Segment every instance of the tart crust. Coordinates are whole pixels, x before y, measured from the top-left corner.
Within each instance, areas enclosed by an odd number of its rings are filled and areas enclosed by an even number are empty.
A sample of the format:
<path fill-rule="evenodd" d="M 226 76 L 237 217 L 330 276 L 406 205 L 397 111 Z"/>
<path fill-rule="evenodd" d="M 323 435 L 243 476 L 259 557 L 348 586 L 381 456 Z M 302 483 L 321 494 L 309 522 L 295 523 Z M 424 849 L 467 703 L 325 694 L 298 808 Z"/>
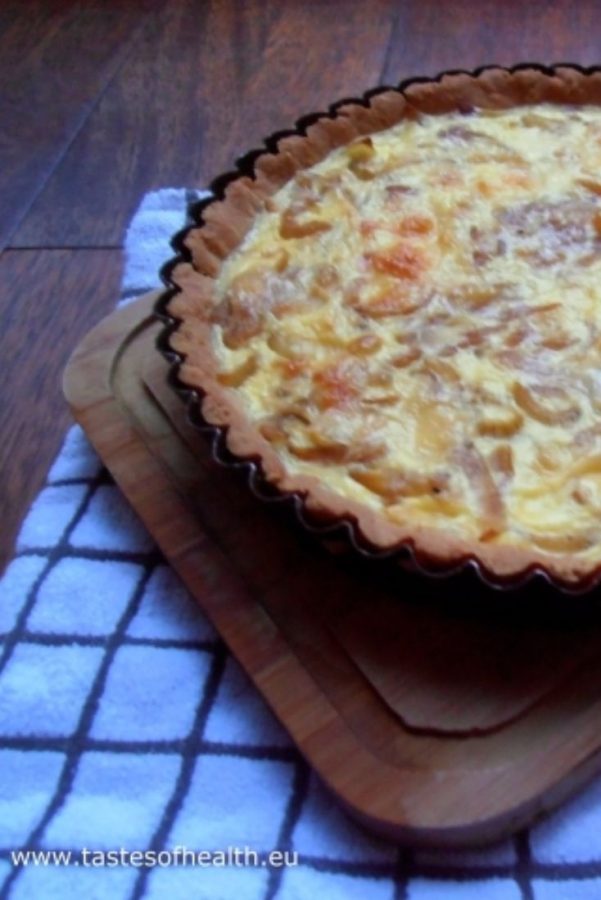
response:
<path fill-rule="evenodd" d="M 601 574 L 601 561 L 584 560 L 575 554 L 545 552 L 535 547 L 493 544 L 451 533 L 444 527 L 396 524 L 362 503 L 339 494 L 318 478 L 288 472 L 275 447 L 259 432 L 258 423 L 251 421 L 240 397 L 217 380 L 219 362 L 213 345 L 211 315 L 214 303 L 214 283 L 224 260 L 239 245 L 267 200 L 301 170 L 321 161 L 333 150 L 361 136 L 382 131 L 417 113 L 439 114 L 474 109 L 504 109 L 529 104 L 601 104 L 601 73 L 563 66 L 552 69 L 521 67 L 511 71 L 492 67 L 475 74 L 445 74 L 435 81 L 416 81 L 402 88 L 378 92 L 361 102 L 342 103 L 307 127 L 304 132 L 285 136 L 255 160 L 252 175 L 239 174 L 227 183 L 221 197 L 203 208 L 202 223 L 187 230 L 180 245 L 182 255 L 169 266 L 166 276 L 172 288 L 160 305 L 160 313 L 171 322 L 163 342 L 177 356 L 177 377 L 181 385 L 201 395 L 200 408 L 204 421 L 225 433 L 227 448 L 235 457 L 259 464 L 263 479 L 283 493 L 300 496 L 306 510 L 325 524 L 350 520 L 362 542 L 375 550 L 412 549 L 419 565 L 427 570 L 474 563 L 491 585 L 508 586 L 537 571 L 546 574 L 557 587 L 582 591 L 595 585 Z"/>

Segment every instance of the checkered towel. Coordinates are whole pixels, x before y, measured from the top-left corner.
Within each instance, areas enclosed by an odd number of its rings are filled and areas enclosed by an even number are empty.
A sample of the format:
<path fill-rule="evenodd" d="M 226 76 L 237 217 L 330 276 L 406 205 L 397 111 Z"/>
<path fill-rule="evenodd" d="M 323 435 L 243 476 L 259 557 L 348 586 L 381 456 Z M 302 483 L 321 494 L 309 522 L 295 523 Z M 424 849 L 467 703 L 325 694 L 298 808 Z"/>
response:
<path fill-rule="evenodd" d="M 16 556 L 0 584 L 0 865 L 1 897 L 41 900 L 78 898 L 156 898 L 208 900 L 311 900 L 401 900 L 598 900 L 601 896 L 601 780 L 529 833 L 481 852 L 408 852 L 369 836 L 347 819 L 310 771 L 211 627 L 163 561 L 78 428 L 72 429 L 21 529 Z M 158 285 L 156 271 L 169 254 L 168 239 L 184 223 L 185 209 L 195 195 L 181 190 L 164 190 L 146 196 L 128 231 L 123 303 Z M 84 866 L 81 849 L 157 851 L 180 846 L 200 852 L 250 847 L 263 860 L 274 849 L 298 851 L 297 866 Z M 72 852 L 70 865 L 13 866 L 12 850 L 24 848 Z"/>

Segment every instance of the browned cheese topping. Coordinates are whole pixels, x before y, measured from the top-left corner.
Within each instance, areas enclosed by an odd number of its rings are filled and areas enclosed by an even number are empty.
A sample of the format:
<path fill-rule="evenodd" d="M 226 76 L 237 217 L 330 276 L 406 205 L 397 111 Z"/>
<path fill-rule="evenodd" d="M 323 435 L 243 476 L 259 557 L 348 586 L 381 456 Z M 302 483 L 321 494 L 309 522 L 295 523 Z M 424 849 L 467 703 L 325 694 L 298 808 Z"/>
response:
<path fill-rule="evenodd" d="M 368 506 L 397 524 L 411 522 L 444 528 L 472 539 L 537 548 L 543 551 L 598 556 L 601 542 L 601 174 L 601 109 L 542 105 L 509 110 L 418 117 L 334 151 L 313 168 L 300 172 L 272 198 L 218 276 L 212 322 L 221 383 L 242 397 L 250 419 L 278 452 L 289 473 L 315 476 L 337 493 Z"/>

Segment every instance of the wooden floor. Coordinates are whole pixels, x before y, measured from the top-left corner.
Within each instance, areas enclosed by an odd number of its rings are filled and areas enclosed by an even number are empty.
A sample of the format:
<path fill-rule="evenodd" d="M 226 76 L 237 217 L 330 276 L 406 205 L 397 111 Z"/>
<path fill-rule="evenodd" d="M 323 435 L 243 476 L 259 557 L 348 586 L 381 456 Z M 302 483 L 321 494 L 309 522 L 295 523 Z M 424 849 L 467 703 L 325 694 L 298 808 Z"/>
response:
<path fill-rule="evenodd" d="M 126 226 L 144 192 L 164 186 L 203 186 L 269 133 L 288 126 L 302 113 L 323 108 L 335 99 L 358 95 L 371 86 L 447 69 L 529 61 L 601 63 L 599 0 L 506 0 L 495 2 L 456 0 L 216 0 L 5 0 L 0 5 L 0 302 L 0 354 L 3 382 L 0 405 L 0 499 L 1 505 L 0 566 L 9 558 L 19 521 L 39 488 L 69 420 L 60 392 L 60 374 L 71 348 L 82 334 L 115 304 L 123 263 L 121 249 Z"/>

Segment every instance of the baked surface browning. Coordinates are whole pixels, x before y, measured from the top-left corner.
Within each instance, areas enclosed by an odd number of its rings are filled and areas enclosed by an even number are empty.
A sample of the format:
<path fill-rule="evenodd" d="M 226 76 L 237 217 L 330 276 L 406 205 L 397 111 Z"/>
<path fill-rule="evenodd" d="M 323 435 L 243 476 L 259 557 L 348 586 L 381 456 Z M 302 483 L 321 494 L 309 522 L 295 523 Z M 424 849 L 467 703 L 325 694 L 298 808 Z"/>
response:
<path fill-rule="evenodd" d="M 309 505 L 333 516 L 352 515 L 370 542 L 383 547 L 409 540 L 428 557 L 440 561 L 475 555 L 491 572 L 507 576 L 539 563 L 567 583 L 583 578 L 601 563 L 601 118 L 597 80 L 566 71 L 554 78 L 536 73 L 492 73 L 484 80 L 460 76 L 408 90 L 408 100 L 392 92 L 372 102 L 371 109 L 347 110 L 305 138 L 293 139 L 260 167 L 255 183 L 240 178 L 224 202 L 209 207 L 206 224 L 188 237 L 195 265 L 181 264 L 173 276 L 182 289 L 170 306 L 183 322 L 170 341 L 186 356 L 181 377 L 207 392 L 203 411 L 209 420 L 229 427 L 229 448 L 241 455 L 260 455 L 267 478 L 286 490 L 302 491 Z"/>

